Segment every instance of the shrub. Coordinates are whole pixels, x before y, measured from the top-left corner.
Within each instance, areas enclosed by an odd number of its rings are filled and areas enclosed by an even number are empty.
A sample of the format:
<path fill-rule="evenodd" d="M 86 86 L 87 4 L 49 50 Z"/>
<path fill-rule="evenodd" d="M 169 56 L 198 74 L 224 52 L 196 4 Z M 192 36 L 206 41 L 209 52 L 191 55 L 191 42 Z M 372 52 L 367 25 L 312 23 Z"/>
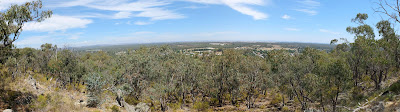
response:
<path fill-rule="evenodd" d="M 172 110 L 176 110 L 180 109 L 181 103 L 170 103 L 169 106 Z"/>
<path fill-rule="evenodd" d="M 211 98 L 210 100 L 210 104 L 213 106 L 215 106 L 219 104 L 219 102 L 217 98 Z"/>
<path fill-rule="evenodd" d="M 285 112 L 290 112 L 289 108 L 287 106 L 283 106 L 285 107 L 282 107 L 282 111 Z"/>
<path fill-rule="evenodd" d="M 128 95 L 124 97 L 125 102 L 132 105 L 136 105 L 141 102 L 138 100 L 138 99 L 131 95 Z"/>
<path fill-rule="evenodd" d="M 282 102 L 283 98 L 283 96 L 279 94 L 275 95 L 275 96 L 270 103 L 272 105 L 274 105 Z"/>
<path fill-rule="evenodd" d="M 111 107 L 112 112 L 120 112 L 119 107 L 115 105 Z"/>
<path fill-rule="evenodd" d="M 101 105 L 101 95 L 103 86 L 105 86 L 106 82 L 102 74 L 96 73 L 91 73 L 93 74 L 88 74 L 86 78 L 87 88 L 86 88 L 89 93 L 88 98 L 89 96 L 88 103 L 87 107 L 97 107 L 100 103 Z"/>
<path fill-rule="evenodd" d="M 30 105 L 31 108 L 36 109 L 45 109 L 43 108 L 47 107 L 47 105 L 51 99 L 52 98 L 48 95 L 44 96 L 46 95 L 39 95 L 36 100 L 33 101 L 32 105 Z"/>
<path fill-rule="evenodd" d="M 193 108 L 200 111 L 203 111 L 209 108 L 209 103 L 207 102 L 196 102 L 195 104 L 194 102 Z"/>
<path fill-rule="evenodd" d="M 353 89 L 352 87 L 352 93 L 351 91 L 352 95 L 352 99 L 353 101 L 357 101 L 357 102 L 365 99 L 365 97 L 362 93 L 361 95 L 362 89 L 358 87 L 354 87 Z"/>
<path fill-rule="evenodd" d="M 388 91 L 392 92 L 396 94 L 399 94 L 400 92 L 400 81 L 397 81 L 397 82 L 391 85 L 388 89 Z"/>
<path fill-rule="evenodd" d="M 98 97 L 92 94 L 89 94 L 88 97 L 89 97 L 87 102 L 88 102 L 87 106 L 90 107 L 97 107 L 100 103 L 100 101 Z"/>

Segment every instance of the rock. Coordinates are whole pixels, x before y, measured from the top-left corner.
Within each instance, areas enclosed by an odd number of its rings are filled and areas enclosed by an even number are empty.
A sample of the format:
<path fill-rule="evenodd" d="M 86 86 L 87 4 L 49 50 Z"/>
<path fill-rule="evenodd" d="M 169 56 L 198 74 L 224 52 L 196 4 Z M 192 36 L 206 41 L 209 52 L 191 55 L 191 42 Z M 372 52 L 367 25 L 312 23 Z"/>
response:
<path fill-rule="evenodd" d="M 2 112 L 13 112 L 12 109 L 7 109 Z"/>
<path fill-rule="evenodd" d="M 76 106 L 85 107 L 87 106 L 87 102 L 86 102 L 83 100 L 79 100 L 73 104 Z"/>
<path fill-rule="evenodd" d="M 143 102 L 140 103 L 136 105 L 136 110 L 135 108 L 136 112 L 149 112 L 150 111 L 150 107 L 145 103 L 141 103 Z"/>
<path fill-rule="evenodd" d="M 310 109 L 303 111 L 306 112 L 321 112 L 321 110 L 315 109 L 310 108 Z"/>
<path fill-rule="evenodd" d="M 374 112 L 383 112 L 385 108 L 384 105 L 384 103 L 383 102 L 379 102 L 379 104 L 375 106 L 371 107 L 371 110 Z"/>
<path fill-rule="evenodd" d="M 121 101 L 122 105 L 124 105 L 124 108 L 129 112 L 149 112 L 151 111 L 150 108 L 146 103 L 142 103 L 142 102 L 138 104 L 135 106 L 130 105 L 127 103 L 123 101 Z"/>

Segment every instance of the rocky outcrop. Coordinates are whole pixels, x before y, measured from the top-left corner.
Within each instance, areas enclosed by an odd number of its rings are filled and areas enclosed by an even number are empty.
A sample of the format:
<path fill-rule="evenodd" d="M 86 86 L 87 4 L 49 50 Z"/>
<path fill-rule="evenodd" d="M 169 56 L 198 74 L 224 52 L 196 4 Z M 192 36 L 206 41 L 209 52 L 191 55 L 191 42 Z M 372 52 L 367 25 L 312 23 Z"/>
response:
<path fill-rule="evenodd" d="M 151 112 L 150 107 L 145 103 L 140 103 L 135 106 L 129 104 L 123 101 L 121 101 L 121 102 L 125 109 L 129 112 Z"/>
<path fill-rule="evenodd" d="M 385 107 L 383 102 L 379 102 L 379 104 L 375 106 L 371 107 L 371 111 L 376 112 L 383 112 L 385 108 Z"/>

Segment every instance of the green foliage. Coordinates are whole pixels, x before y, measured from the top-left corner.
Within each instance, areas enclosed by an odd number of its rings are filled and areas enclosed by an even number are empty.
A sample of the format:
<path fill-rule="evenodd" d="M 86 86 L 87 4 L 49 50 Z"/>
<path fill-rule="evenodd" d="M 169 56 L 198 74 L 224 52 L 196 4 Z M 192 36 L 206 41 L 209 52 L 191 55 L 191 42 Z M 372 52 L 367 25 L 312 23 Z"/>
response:
<path fill-rule="evenodd" d="M 136 105 L 141 102 L 138 100 L 138 99 L 131 95 L 128 95 L 124 97 L 125 102 L 132 105 Z"/>
<path fill-rule="evenodd" d="M 48 104 L 48 102 L 49 104 L 51 100 L 51 96 L 49 95 L 39 95 L 35 101 L 33 101 L 33 106 L 32 104 L 31 108 L 37 109 L 41 110 L 39 109 L 44 109 Z"/>
<path fill-rule="evenodd" d="M 121 112 L 118 106 L 114 105 L 111 107 L 112 112 Z"/>
<path fill-rule="evenodd" d="M 25 23 L 30 22 L 40 22 L 48 18 L 52 15 L 52 11 L 45 11 L 41 10 L 42 6 L 42 2 L 39 0 L 38 1 L 34 1 L 28 2 L 22 5 L 11 5 L 6 11 L 2 12 L 0 12 L 0 43 L 1 41 L 0 48 L 0 63 L 4 63 L 5 59 L 9 56 L 11 56 L 12 51 L 11 50 L 13 47 L 13 42 L 17 40 L 23 29 L 22 28 Z"/>
<path fill-rule="evenodd" d="M 390 86 L 389 85 L 388 91 L 393 92 L 395 94 L 400 94 L 400 81 L 398 81 L 394 83 Z"/>
<path fill-rule="evenodd" d="M 276 105 L 277 104 L 282 103 L 283 97 L 282 95 L 278 94 L 276 94 L 272 99 L 270 103 L 270 105 Z"/>
<path fill-rule="evenodd" d="M 169 108 L 171 108 L 173 110 L 177 110 L 181 108 L 182 103 L 178 102 L 179 103 L 170 103 L 168 104 Z"/>
<path fill-rule="evenodd" d="M 89 93 L 88 98 L 89 96 L 88 102 L 88 106 L 91 107 L 96 107 L 100 104 L 102 103 L 101 94 L 103 90 L 102 90 L 106 83 L 106 80 L 104 79 L 104 75 L 100 73 L 91 73 L 86 75 L 86 80 L 87 86 L 86 88 Z"/>
<path fill-rule="evenodd" d="M 283 112 L 291 112 L 291 111 L 288 106 L 283 106 L 282 109 Z"/>
<path fill-rule="evenodd" d="M 215 106 L 219 105 L 218 99 L 216 98 L 211 98 L 210 101 L 210 105 Z"/>
<path fill-rule="evenodd" d="M 203 111 L 208 109 L 210 106 L 208 102 L 196 102 L 193 104 L 193 108 L 199 111 Z"/>

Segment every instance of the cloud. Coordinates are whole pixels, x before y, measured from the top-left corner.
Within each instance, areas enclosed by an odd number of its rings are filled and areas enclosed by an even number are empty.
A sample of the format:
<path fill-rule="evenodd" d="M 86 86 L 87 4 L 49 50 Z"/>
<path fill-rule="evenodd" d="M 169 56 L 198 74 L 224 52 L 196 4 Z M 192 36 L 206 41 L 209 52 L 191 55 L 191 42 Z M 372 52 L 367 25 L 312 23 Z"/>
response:
<path fill-rule="evenodd" d="M 300 29 L 294 28 L 285 28 L 285 30 L 290 31 L 300 31 Z"/>
<path fill-rule="evenodd" d="M 185 0 L 185 1 L 198 3 L 207 4 L 224 5 L 225 5 L 243 14 L 251 16 L 256 20 L 260 20 L 268 18 L 268 15 L 259 11 L 253 9 L 248 6 L 249 5 L 255 5 L 262 6 L 266 4 L 266 2 L 269 2 L 269 0 Z"/>
<path fill-rule="evenodd" d="M 327 33 L 334 35 L 340 35 L 341 33 L 340 32 L 336 32 L 324 29 L 319 29 L 320 32 Z"/>
<path fill-rule="evenodd" d="M 300 8 L 294 10 L 301 12 L 306 13 L 310 15 L 317 15 L 318 13 L 319 12 L 315 10 L 319 7 L 320 7 L 321 3 L 313 0 L 299 0 L 301 1 L 296 1 L 301 4 L 300 7 Z"/>
<path fill-rule="evenodd" d="M 72 1 L 59 4 L 58 7 L 66 7 L 81 6 L 99 10 L 110 11 L 115 11 L 119 12 L 115 14 L 108 18 L 117 19 L 123 19 L 135 17 L 142 17 L 149 18 L 152 20 L 157 20 L 176 19 L 180 19 L 185 17 L 181 14 L 162 8 L 165 6 L 170 4 L 172 3 L 168 1 L 152 0 L 140 0 L 136 1 L 118 0 L 74 0 L 76 1 Z"/>
<path fill-rule="evenodd" d="M 140 13 L 134 16 L 139 17 L 147 17 L 152 19 L 150 20 L 160 20 L 175 19 L 179 19 L 184 18 L 186 17 L 180 14 L 176 13 L 175 13 L 171 11 L 159 8 L 150 8 L 152 9 L 147 9 L 147 10 Z"/>
<path fill-rule="evenodd" d="M 297 11 L 306 13 L 310 15 L 316 15 L 319 13 L 315 10 L 305 9 L 294 9 Z"/>
<path fill-rule="evenodd" d="M 147 25 L 152 24 L 154 23 L 141 21 L 137 21 L 133 23 L 136 25 Z M 131 24 L 129 21 L 128 24 Z"/>
<path fill-rule="evenodd" d="M 130 18 L 132 15 L 132 13 L 128 12 L 119 12 L 117 13 L 111 18 L 116 19 L 121 19 Z"/>
<path fill-rule="evenodd" d="M 149 18 L 154 21 L 157 20 L 176 19 L 180 19 L 185 18 L 185 16 L 174 11 L 169 10 L 165 7 L 167 7 L 175 2 L 191 2 L 204 4 L 225 5 L 243 14 L 251 16 L 256 20 L 259 20 L 268 18 L 268 15 L 259 11 L 253 9 L 248 6 L 251 5 L 263 6 L 271 0 L 138 0 L 136 1 L 120 0 L 75 0 L 75 1 L 71 1 L 56 5 L 56 7 L 66 7 L 81 6 L 96 9 L 98 10 L 117 11 L 119 12 L 111 18 L 117 19 L 133 17 L 144 17 Z M 135 13 L 133 16 L 127 13 Z M 116 15 L 121 14 L 125 16 L 118 16 Z"/>
<path fill-rule="evenodd" d="M 312 0 L 303 0 L 301 1 L 297 1 L 300 3 L 307 6 L 307 7 L 312 8 L 316 8 L 320 6 L 320 2 L 319 2 Z"/>
<path fill-rule="evenodd" d="M 88 24 L 92 23 L 93 21 L 88 19 L 84 19 L 73 17 L 57 15 L 53 15 L 52 17 L 46 20 L 39 23 L 35 22 L 26 23 L 24 27 L 23 26 L 23 30 L 28 31 L 48 32 L 57 31 L 64 31 L 68 29 L 79 28 L 86 28 Z"/>
<path fill-rule="evenodd" d="M 286 14 L 280 18 L 287 20 L 291 19 L 291 16 L 290 16 Z"/>
<path fill-rule="evenodd" d="M 30 37 L 20 40 L 16 41 L 14 44 L 18 47 L 32 45 L 42 44 L 46 42 L 44 41 L 48 39 L 45 39 L 49 37 L 47 36 L 33 36 L 35 37 Z"/>

